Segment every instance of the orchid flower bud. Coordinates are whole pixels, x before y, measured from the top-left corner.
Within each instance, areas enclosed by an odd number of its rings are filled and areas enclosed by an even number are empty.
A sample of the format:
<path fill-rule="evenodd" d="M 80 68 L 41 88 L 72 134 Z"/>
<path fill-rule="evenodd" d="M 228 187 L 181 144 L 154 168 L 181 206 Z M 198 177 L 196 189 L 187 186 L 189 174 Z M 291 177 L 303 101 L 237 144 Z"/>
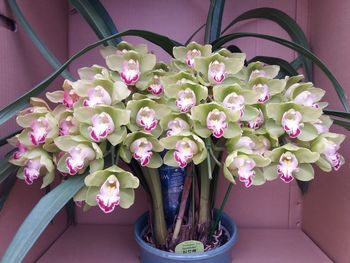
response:
<path fill-rule="evenodd" d="M 182 139 L 176 143 L 175 151 L 174 154 L 174 158 L 181 168 L 182 168 L 186 167 L 188 163 L 192 160 L 193 156 L 198 152 L 198 148 L 196 143 L 191 140 L 187 139 Z"/>
<path fill-rule="evenodd" d="M 252 89 L 253 90 L 259 94 L 258 102 L 260 103 L 264 103 L 265 101 L 269 100 L 270 97 L 269 88 L 266 84 L 262 84 L 260 83 L 258 84 L 253 86 Z"/>
<path fill-rule="evenodd" d="M 225 64 L 216 60 L 209 64 L 208 71 L 208 75 L 209 81 L 213 84 L 219 84 L 223 82 L 225 78 Z"/>
<path fill-rule="evenodd" d="M 167 136 L 172 136 L 177 135 L 185 131 L 189 131 L 190 129 L 190 127 L 187 122 L 183 120 L 180 118 L 176 118 L 173 120 L 168 122 L 168 127 Z"/>
<path fill-rule="evenodd" d="M 121 79 L 123 80 L 125 84 L 129 85 L 133 85 L 139 80 L 141 72 L 140 71 L 139 61 L 131 59 L 127 61 L 125 61 L 123 62 L 122 67 L 120 74 Z"/>
<path fill-rule="evenodd" d="M 302 115 L 300 112 L 293 110 L 295 109 L 291 109 L 289 110 L 283 114 L 282 119 L 282 127 L 291 138 L 295 138 L 298 137 L 301 132 L 300 128 L 303 127 L 302 119 Z"/>
<path fill-rule="evenodd" d="M 110 95 L 104 88 L 100 86 L 95 86 L 97 87 L 90 88 L 87 93 L 88 99 L 86 99 L 83 101 L 83 105 L 86 106 L 93 107 L 97 105 L 111 105 L 112 103 L 112 99 Z"/>
<path fill-rule="evenodd" d="M 153 154 L 152 150 L 153 148 L 153 146 L 151 142 L 145 138 L 144 137 L 134 141 L 130 146 L 130 150 L 133 155 L 133 158 L 139 161 L 141 165 L 142 166 L 146 166 L 148 165 Z"/>
<path fill-rule="evenodd" d="M 66 166 L 70 175 L 74 175 L 80 170 L 87 166 L 88 162 L 92 161 L 95 157 L 95 152 L 89 147 L 83 145 L 79 145 L 74 147 L 69 150 L 69 156 L 65 161 Z"/>
<path fill-rule="evenodd" d="M 30 132 L 29 133 L 29 137 L 31 141 L 34 146 L 38 146 L 39 144 L 43 144 L 46 140 L 46 138 L 50 130 L 49 123 L 49 122 L 46 117 L 40 117 L 40 118 L 32 120 L 30 127 L 32 131 Z"/>
<path fill-rule="evenodd" d="M 150 132 L 156 128 L 158 123 L 158 121 L 156 117 L 156 114 L 154 110 L 146 106 L 147 107 L 142 107 L 138 112 L 136 118 L 136 122 L 139 127 L 143 127 L 144 130 L 148 132 Z"/>
<path fill-rule="evenodd" d="M 291 182 L 294 178 L 292 173 L 298 171 L 298 161 L 295 155 L 290 152 L 286 152 L 282 154 L 279 160 L 279 165 L 278 163 L 277 170 L 278 174 L 282 180 L 286 183 L 287 183 Z"/>
<path fill-rule="evenodd" d="M 197 57 L 201 56 L 201 51 L 196 49 L 191 49 L 193 50 L 188 50 L 186 54 L 186 59 L 185 61 L 188 66 L 192 68 L 194 67 L 195 62 L 194 58 Z"/>
<path fill-rule="evenodd" d="M 34 180 L 38 179 L 42 165 L 39 158 L 38 159 L 34 159 L 30 160 L 27 161 L 23 171 L 23 174 L 25 181 L 28 185 L 32 185 Z"/>
<path fill-rule="evenodd" d="M 182 112 L 188 112 L 192 107 L 196 105 L 196 96 L 193 90 L 189 88 L 184 89 L 186 90 L 180 90 L 178 93 L 178 98 L 176 101 L 176 105 L 180 110 Z"/>
<path fill-rule="evenodd" d="M 114 123 L 110 115 L 104 112 L 103 112 L 99 114 L 95 114 L 92 118 L 92 126 L 89 127 L 88 130 L 90 134 L 90 138 L 95 141 L 98 142 L 102 139 L 106 138 L 106 137 L 114 131 L 115 127 Z"/>
<path fill-rule="evenodd" d="M 224 132 L 225 129 L 228 128 L 228 124 L 226 120 L 226 114 L 222 111 L 217 110 L 219 109 L 214 109 L 214 110 L 208 113 L 206 122 L 208 130 L 212 130 L 213 135 L 217 138 L 221 138 L 223 136 Z"/>
<path fill-rule="evenodd" d="M 120 184 L 117 178 L 113 175 L 111 175 L 103 184 L 100 189 L 99 193 L 96 197 L 97 203 L 101 210 L 105 213 L 111 213 L 118 204 L 119 206 L 120 196 Z"/>

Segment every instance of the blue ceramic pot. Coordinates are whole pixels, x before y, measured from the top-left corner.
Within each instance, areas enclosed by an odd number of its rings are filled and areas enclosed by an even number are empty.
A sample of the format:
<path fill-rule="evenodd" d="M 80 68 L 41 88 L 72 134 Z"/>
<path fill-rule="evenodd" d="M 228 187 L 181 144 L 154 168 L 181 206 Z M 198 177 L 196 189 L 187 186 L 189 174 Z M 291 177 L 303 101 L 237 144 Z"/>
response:
<path fill-rule="evenodd" d="M 233 245 L 236 243 L 237 237 L 237 228 L 235 223 L 228 215 L 224 213 L 222 214 L 221 223 L 230 234 L 230 239 L 223 245 L 207 252 L 202 253 L 184 254 L 172 253 L 160 250 L 155 248 L 147 243 L 142 239 L 142 235 L 143 231 L 148 223 L 148 213 L 145 213 L 136 221 L 134 229 L 134 237 L 140 248 L 140 259 L 141 263 L 167 263 L 190 262 L 213 263 L 232 263 L 232 256 L 231 254 Z"/>

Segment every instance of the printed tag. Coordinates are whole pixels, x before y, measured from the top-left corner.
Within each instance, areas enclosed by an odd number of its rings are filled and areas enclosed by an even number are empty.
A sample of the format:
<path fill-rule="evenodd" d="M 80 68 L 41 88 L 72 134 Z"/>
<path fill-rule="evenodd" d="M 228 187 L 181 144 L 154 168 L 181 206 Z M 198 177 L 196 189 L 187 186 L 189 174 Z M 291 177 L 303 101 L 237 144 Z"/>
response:
<path fill-rule="evenodd" d="M 197 253 L 204 252 L 204 246 L 202 242 L 195 240 L 189 240 L 178 244 L 175 248 L 175 253 L 180 253 L 184 254 Z"/>

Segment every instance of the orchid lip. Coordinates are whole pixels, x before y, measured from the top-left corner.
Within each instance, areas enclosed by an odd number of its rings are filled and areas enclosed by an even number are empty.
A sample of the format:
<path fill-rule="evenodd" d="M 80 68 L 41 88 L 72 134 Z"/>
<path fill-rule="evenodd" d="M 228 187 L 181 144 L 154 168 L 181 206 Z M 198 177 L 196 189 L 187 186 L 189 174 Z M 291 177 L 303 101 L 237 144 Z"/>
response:
<path fill-rule="evenodd" d="M 172 136 L 177 135 L 183 132 L 184 131 L 189 131 L 190 127 L 189 127 L 188 123 L 180 118 L 175 118 L 174 120 L 170 121 L 169 120 L 168 127 L 167 136 Z"/>
<path fill-rule="evenodd" d="M 153 148 L 153 146 L 151 142 L 145 138 L 144 137 L 134 141 L 130 146 L 130 150 L 133 155 L 133 158 L 139 161 L 141 165 L 142 166 L 146 166 L 148 165 L 153 154 L 152 150 Z"/>
<path fill-rule="evenodd" d="M 209 64 L 208 71 L 208 75 L 209 79 L 212 83 L 219 84 L 223 82 L 225 78 L 225 64 L 216 60 Z"/>
<path fill-rule="evenodd" d="M 65 119 L 60 122 L 59 127 L 59 135 L 62 136 L 71 134 L 72 130 L 76 128 L 76 127 L 73 121 L 73 117 L 71 116 L 67 116 Z"/>
<path fill-rule="evenodd" d="M 80 97 L 76 94 L 74 90 L 70 89 L 72 90 L 66 90 L 64 91 L 63 100 L 63 104 L 68 108 L 72 108 L 77 101 L 78 101 Z"/>
<path fill-rule="evenodd" d="M 154 75 L 153 78 L 153 83 L 146 89 L 154 95 L 158 96 L 162 94 L 164 90 L 164 88 L 162 84 L 158 75 Z"/>
<path fill-rule="evenodd" d="M 48 120 L 44 117 L 40 117 L 39 119 L 34 119 L 31 124 L 30 127 L 32 130 L 33 131 L 29 132 L 29 137 L 31 141 L 34 146 L 38 146 L 40 144 L 44 143 L 49 132 L 49 124 Z"/>
<path fill-rule="evenodd" d="M 340 154 L 337 151 L 339 150 L 340 146 L 337 144 L 329 140 L 326 140 L 325 143 L 325 148 L 322 154 L 323 154 L 326 159 L 331 165 L 334 169 L 336 171 L 338 171 L 343 164 L 343 161 Z"/>
<path fill-rule="evenodd" d="M 139 80 L 140 76 L 139 62 L 132 59 L 123 62 L 122 67 L 122 71 L 120 72 L 120 76 L 124 83 L 128 85 L 133 85 Z"/>
<path fill-rule="evenodd" d="M 158 123 L 158 121 L 156 118 L 156 114 L 154 110 L 148 107 L 142 107 L 138 112 L 136 118 L 136 122 L 139 127 L 143 127 L 144 130 L 148 132 L 150 132 L 156 128 Z"/>
<path fill-rule="evenodd" d="M 90 134 L 90 138 L 95 141 L 98 142 L 102 139 L 104 139 L 115 130 L 115 126 L 113 121 L 110 115 L 104 112 L 103 112 L 99 114 L 95 114 L 92 118 L 92 124 L 93 125 L 88 128 Z"/>
<path fill-rule="evenodd" d="M 84 147 L 79 146 L 75 146 L 69 151 L 69 155 L 65 161 L 66 166 L 70 175 L 74 175 L 85 167 L 87 159 L 89 162 L 95 158 L 95 154 L 93 150 L 86 146 Z"/>
<path fill-rule="evenodd" d="M 28 151 L 27 147 L 25 147 L 25 145 L 21 143 L 17 143 L 17 149 L 13 154 L 13 158 L 14 160 L 18 160 L 24 153 Z"/>
<path fill-rule="evenodd" d="M 245 183 L 245 187 L 248 188 L 253 184 L 253 176 L 254 178 L 256 174 L 254 170 L 256 164 L 254 160 L 250 158 L 239 157 L 239 156 L 235 158 L 233 162 L 234 168 L 238 169 L 237 170 L 238 176 L 240 181 L 244 183 Z"/>
<path fill-rule="evenodd" d="M 181 140 L 176 143 L 175 151 L 174 154 L 174 158 L 175 160 L 179 165 L 182 168 L 186 167 L 188 163 L 192 160 L 193 156 L 198 152 L 198 148 L 196 144 L 196 143 L 191 140 Z"/>
<path fill-rule="evenodd" d="M 228 129 L 228 124 L 226 120 L 226 114 L 222 111 L 217 110 L 219 109 L 215 109 L 207 114 L 207 128 L 211 130 L 214 137 L 219 138 L 223 137 L 224 131 L 227 127 Z"/>
<path fill-rule="evenodd" d="M 244 113 L 245 103 L 244 105 L 245 100 L 244 97 L 233 92 L 225 97 L 223 101 L 223 105 L 228 108 L 234 111 L 238 111 L 240 112 L 240 116 L 242 117 Z"/>
<path fill-rule="evenodd" d="M 253 86 L 252 89 L 258 93 L 259 95 L 258 101 L 259 103 L 263 103 L 267 101 L 270 97 L 269 89 L 267 85 L 265 84 L 260 84 L 260 83 L 258 84 Z"/>
<path fill-rule="evenodd" d="M 293 109 L 291 109 L 283 114 L 282 119 L 282 127 L 291 138 L 295 138 L 299 136 L 301 132 L 300 128 L 303 127 L 302 118 L 302 116 L 300 112 L 296 111 Z"/>
<path fill-rule="evenodd" d="M 101 187 L 99 192 L 101 193 L 97 194 L 96 198 L 98 205 L 103 212 L 105 213 L 109 213 L 113 212 L 116 206 L 119 205 L 120 199 L 120 186 L 119 181 L 115 178 L 111 179 L 107 179 Z"/>
<path fill-rule="evenodd" d="M 287 153 L 282 154 L 280 158 L 279 163 L 277 167 L 277 172 L 281 179 L 286 183 L 290 183 L 294 178 L 292 173 L 298 171 L 298 161 L 295 155 L 289 152 L 285 152 Z"/>
<path fill-rule="evenodd" d="M 88 99 L 85 99 L 83 102 L 83 106 L 86 106 L 93 107 L 97 105 L 110 105 L 112 104 L 112 100 L 110 95 L 109 94 L 104 88 L 100 86 L 95 86 L 97 87 L 90 88 L 88 91 Z"/>
<path fill-rule="evenodd" d="M 247 126 L 250 128 L 255 130 L 260 128 L 263 125 L 264 121 L 264 117 L 263 113 L 259 108 L 258 112 L 259 110 L 258 116 L 254 119 L 247 122 Z"/>
<path fill-rule="evenodd" d="M 180 90 L 178 93 L 178 98 L 176 101 L 176 105 L 180 110 L 181 112 L 185 113 L 189 111 L 190 109 L 196 105 L 196 96 L 194 92 L 189 88 L 184 89 L 186 90 Z"/>
<path fill-rule="evenodd" d="M 40 168 L 41 170 L 42 164 L 40 163 L 40 159 L 34 159 L 32 160 L 28 160 L 25 167 L 23 171 L 23 174 L 25 181 L 28 185 L 32 185 L 34 180 L 35 180 L 39 177 L 40 173 Z"/>
<path fill-rule="evenodd" d="M 194 58 L 197 57 L 201 56 L 201 51 L 196 49 L 192 49 L 192 50 L 187 51 L 186 55 L 186 59 L 185 61 L 188 66 L 192 68 L 194 67 L 195 62 Z"/>

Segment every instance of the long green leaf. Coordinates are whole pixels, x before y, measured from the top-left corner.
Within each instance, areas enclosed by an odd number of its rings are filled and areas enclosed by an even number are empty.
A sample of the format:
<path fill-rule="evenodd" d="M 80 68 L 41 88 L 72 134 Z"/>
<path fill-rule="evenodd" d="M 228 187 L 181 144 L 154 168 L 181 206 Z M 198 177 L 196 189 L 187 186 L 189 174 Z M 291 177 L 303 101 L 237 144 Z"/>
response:
<path fill-rule="evenodd" d="M 281 71 L 283 71 L 283 72 L 287 74 L 285 75 L 294 76 L 299 74 L 291 64 L 287 61 L 283 59 L 275 57 L 261 56 L 256 56 L 249 61 L 249 63 L 255 61 L 260 61 L 270 65 L 276 65 L 280 66 Z"/>
<path fill-rule="evenodd" d="M 218 38 L 219 38 L 221 29 L 222 19 L 225 4 L 225 0 L 211 0 L 207 18 L 205 34 L 205 40 L 204 38 L 205 43 L 210 43 Z"/>
<path fill-rule="evenodd" d="M 16 0 L 8 0 L 9 5 L 18 22 L 36 47 L 43 56 L 54 69 L 57 69 L 61 67 L 61 63 L 59 61 L 51 52 L 34 31 L 24 16 L 16 2 Z M 61 72 L 62 77 L 63 77 L 67 79 L 73 80 L 73 78 L 69 72 L 65 70 Z"/>
<path fill-rule="evenodd" d="M 98 37 L 100 40 L 111 35 L 118 33 L 117 29 L 112 19 L 108 13 L 99 0 L 70 0 L 70 2 L 86 21 L 90 26 Z M 114 38 L 107 42 L 108 45 L 114 45 L 118 44 L 121 40 L 121 38 Z"/>
<path fill-rule="evenodd" d="M 234 19 L 222 32 L 222 34 L 228 30 L 232 26 L 241 21 L 252 19 L 266 19 L 272 21 L 276 23 L 280 26 L 288 33 L 294 43 L 295 42 L 305 48 L 305 49 L 310 50 L 310 45 L 309 47 L 308 41 L 303 31 L 293 18 L 281 11 L 277 9 L 263 7 L 265 8 L 259 8 L 247 11 Z M 305 57 L 301 56 L 302 61 L 304 66 L 306 75 L 309 81 L 312 81 L 312 63 L 308 60 Z"/>
<path fill-rule="evenodd" d="M 332 83 L 345 110 L 345 111 L 349 112 L 349 109 L 346 96 L 344 91 L 342 87 L 338 81 L 329 69 L 325 65 L 320 59 L 311 52 L 300 45 L 290 41 L 280 38 L 273 36 L 255 33 L 239 32 L 241 33 L 235 33 L 223 36 L 218 39 L 212 43 L 214 51 L 219 48 L 226 43 L 232 40 L 240 38 L 248 37 L 252 37 L 264 39 L 277 43 L 292 49 L 298 52 L 306 57 L 317 65 L 322 70 Z"/>
<path fill-rule="evenodd" d="M 0 184 L 5 180 L 14 172 L 16 171 L 17 167 L 8 162 L 8 157 L 4 157 L 4 158 L 0 160 Z"/>
<path fill-rule="evenodd" d="M 76 176 L 69 178 L 43 197 L 41 199 L 27 217 L 18 230 L 14 238 L 10 244 L 1 260 L 2 263 L 16 263 L 21 262 L 44 230 L 55 216 L 64 206 L 84 185 L 84 180 L 85 176 L 81 175 L 76 175 Z"/>
<path fill-rule="evenodd" d="M 4 108 L 0 110 L 0 125 L 8 120 L 15 115 L 18 111 L 22 109 L 28 104 L 29 98 L 39 95 L 41 92 L 47 88 L 49 84 L 53 82 L 66 67 L 72 62 L 89 51 L 106 42 L 111 39 L 118 37 L 125 36 L 136 36 L 141 37 L 157 45 L 163 49 L 169 54 L 172 55 L 173 47 L 181 44 L 162 35 L 157 34 L 152 32 L 141 30 L 129 30 L 127 31 L 112 35 L 96 42 L 84 48 L 74 55 L 69 59 L 58 69 L 47 78 L 38 84 L 32 89 Z"/>
<path fill-rule="evenodd" d="M 339 111 L 333 110 L 323 110 L 325 114 L 332 116 L 340 117 L 346 119 L 350 120 L 350 113 L 348 112 Z"/>
<path fill-rule="evenodd" d="M 3 186 L 1 190 L 0 197 L 0 211 L 1 211 L 11 191 L 15 184 L 17 179 L 15 175 L 12 173 L 10 177 L 9 177 L 3 182 Z"/>
<path fill-rule="evenodd" d="M 204 24 L 198 28 L 187 40 L 185 43 L 186 46 L 190 43 L 195 35 L 202 29 L 207 25 L 205 24 Z"/>

